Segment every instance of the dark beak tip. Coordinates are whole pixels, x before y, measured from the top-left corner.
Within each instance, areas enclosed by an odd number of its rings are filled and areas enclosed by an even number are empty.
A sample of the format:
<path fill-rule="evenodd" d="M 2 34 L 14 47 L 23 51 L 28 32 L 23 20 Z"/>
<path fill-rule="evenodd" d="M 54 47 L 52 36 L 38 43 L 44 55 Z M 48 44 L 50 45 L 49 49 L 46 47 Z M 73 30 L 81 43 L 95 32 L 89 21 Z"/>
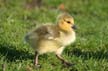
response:
<path fill-rule="evenodd" d="M 76 29 L 78 28 L 74 25 L 73 24 L 72 29 Z"/>

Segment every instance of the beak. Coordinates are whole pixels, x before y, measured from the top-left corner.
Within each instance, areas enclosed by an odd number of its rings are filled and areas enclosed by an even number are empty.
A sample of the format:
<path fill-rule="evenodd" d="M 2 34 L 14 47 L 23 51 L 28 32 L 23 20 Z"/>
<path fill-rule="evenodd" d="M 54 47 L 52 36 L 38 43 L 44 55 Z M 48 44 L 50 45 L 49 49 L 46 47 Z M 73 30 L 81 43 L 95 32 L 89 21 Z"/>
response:
<path fill-rule="evenodd" d="M 76 30 L 74 29 L 77 29 L 76 25 L 74 25 L 73 24 L 72 29 Z"/>

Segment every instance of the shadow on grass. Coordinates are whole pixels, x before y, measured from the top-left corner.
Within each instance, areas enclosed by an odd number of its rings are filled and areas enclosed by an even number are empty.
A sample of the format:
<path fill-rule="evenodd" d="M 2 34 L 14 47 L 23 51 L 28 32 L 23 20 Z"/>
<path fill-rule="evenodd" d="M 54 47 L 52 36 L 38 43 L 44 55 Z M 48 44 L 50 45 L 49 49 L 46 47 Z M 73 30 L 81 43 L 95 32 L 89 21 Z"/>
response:
<path fill-rule="evenodd" d="M 7 61 L 12 61 L 10 62 L 17 60 L 22 60 L 33 59 L 34 56 L 27 51 L 21 50 L 17 50 L 16 51 L 15 46 L 4 44 L 5 45 L 1 44 L 0 45 L 0 55 L 4 56 Z M 103 49 L 104 50 L 101 49 L 98 51 L 93 52 L 95 51 L 82 51 L 81 49 L 75 48 L 72 50 L 68 51 L 68 55 L 71 56 L 76 55 L 74 56 L 80 57 L 85 60 L 92 58 L 95 59 L 99 60 L 102 59 L 108 59 L 108 51 L 106 51 Z"/>
<path fill-rule="evenodd" d="M 0 55 L 4 56 L 7 61 L 12 61 L 10 62 L 17 60 L 23 60 L 32 59 L 33 55 L 26 51 L 18 50 L 16 50 L 14 46 L 10 45 L 12 46 L 6 44 L 2 45 L 0 43 Z"/>
<path fill-rule="evenodd" d="M 81 51 L 81 49 L 76 48 L 72 50 L 67 53 L 71 56 L 74 55 L 75 55 L 75 56 L 83 58 L 85 60 L 92 58 L 95 59 L 99 60 L 102 59 L 108 59 L 108 51 L 104 50 L 105 49 L 101 49 L 98 51 Z"/>

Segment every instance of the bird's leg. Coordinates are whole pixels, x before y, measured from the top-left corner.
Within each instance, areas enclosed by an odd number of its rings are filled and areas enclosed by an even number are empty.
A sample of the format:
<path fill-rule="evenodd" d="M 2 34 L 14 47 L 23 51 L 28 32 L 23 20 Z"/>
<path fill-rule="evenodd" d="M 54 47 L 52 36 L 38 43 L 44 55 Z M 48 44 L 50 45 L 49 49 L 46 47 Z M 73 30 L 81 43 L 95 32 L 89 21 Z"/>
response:
<path fill-rule="evenodd" d="M 62 63 L 66 66 L 72 66 L 73 64 L 65 60 L 64 60 L 62 56 L 58 54 L 56 54 L 57 58 L 62 61 Z"/>
<path fill-rule="evenodd" d="M 38 57 L 39 55 L 36 51 L 35 54 L 34 64 L 36 67 L 40 67 L 40 65 L 38 63 Z"/>
<path fill-rule="evenodd" d="M 63 49 L 66 47 L 62 47 L 58 49 L 57 48 L 56 54 L 57 58 L 62 61 L 62 63 L 66 66 L 72 66 L 74 64 L 67 62 L 69 61 L 64 60 L 64 59 L 61 55 L 63 51 Z"/>

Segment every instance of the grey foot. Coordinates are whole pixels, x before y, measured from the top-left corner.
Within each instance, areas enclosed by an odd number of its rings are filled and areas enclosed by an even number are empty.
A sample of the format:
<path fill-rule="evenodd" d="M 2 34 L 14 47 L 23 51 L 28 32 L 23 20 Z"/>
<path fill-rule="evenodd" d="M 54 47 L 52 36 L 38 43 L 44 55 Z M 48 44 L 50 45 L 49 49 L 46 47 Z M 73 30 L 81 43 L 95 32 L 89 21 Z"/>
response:
<path fill-rule="evenodd" d="M 39 64 L 35 64 L 36 69 L 37 68 L 41 68 L 41 65 Z"/>
<path fill-rule="evenodd" d="M 75 64 L 68 62 L 63 62 L 63 65 L 66 67 L 74 66 Z"/>

